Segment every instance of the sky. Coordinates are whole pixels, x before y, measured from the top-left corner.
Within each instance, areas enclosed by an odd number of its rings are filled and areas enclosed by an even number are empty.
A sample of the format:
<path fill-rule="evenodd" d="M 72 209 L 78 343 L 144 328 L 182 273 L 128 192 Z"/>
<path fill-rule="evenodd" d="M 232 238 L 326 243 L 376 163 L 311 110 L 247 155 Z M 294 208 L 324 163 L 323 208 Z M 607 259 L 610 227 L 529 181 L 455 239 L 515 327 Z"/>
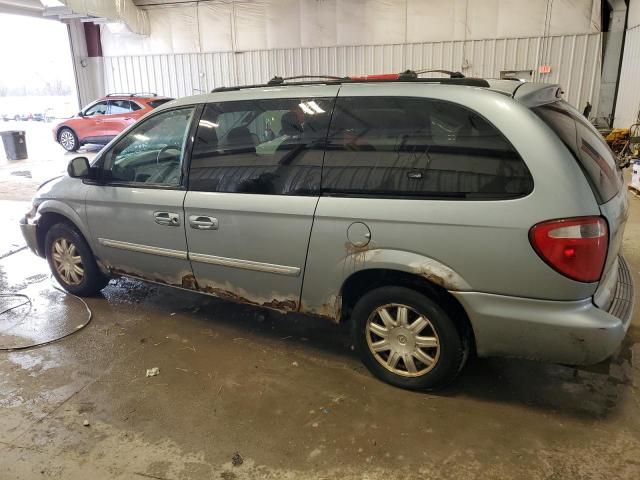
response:
<path fill-rule="evenodd" d="M 59 79 L 74 89 L 74 77 L 68 37 L 67 26 L 59 21 L 16 15 L 0 14 L 0 86 L 15 88 L 25 85 L 29 93 L 40 87 L 48 81 Z"/>

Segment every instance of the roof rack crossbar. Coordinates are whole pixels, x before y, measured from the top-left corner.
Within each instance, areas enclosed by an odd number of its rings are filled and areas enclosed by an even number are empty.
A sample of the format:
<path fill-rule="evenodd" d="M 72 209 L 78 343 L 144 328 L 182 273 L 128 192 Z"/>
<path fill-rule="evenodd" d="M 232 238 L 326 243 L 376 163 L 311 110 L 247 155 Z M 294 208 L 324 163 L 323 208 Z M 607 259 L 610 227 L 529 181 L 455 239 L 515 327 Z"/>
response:
<path fill-rule="evenodd" d="M 423 70 L 418 70 L 413 72 L 414 74 L 419 75 L 427 73 L 439 73 L 449 75 L 449 78 L 465 78 L 465 75 L 458 71 L 453 71 L 438 69 L 427 69 Z M 406 71 L 409 72 L 411 71 Z"/>
<path fill-rule="evenodd" d="M 314 79 L 339 80 L 348 80 L 350 77 L 343 77 L 327 75 L 300 75 L 296 76 L 286 77 L 275 76 L 268 81 L 267 85 L 283 85 L 286 81 L 291 80 Z"/>

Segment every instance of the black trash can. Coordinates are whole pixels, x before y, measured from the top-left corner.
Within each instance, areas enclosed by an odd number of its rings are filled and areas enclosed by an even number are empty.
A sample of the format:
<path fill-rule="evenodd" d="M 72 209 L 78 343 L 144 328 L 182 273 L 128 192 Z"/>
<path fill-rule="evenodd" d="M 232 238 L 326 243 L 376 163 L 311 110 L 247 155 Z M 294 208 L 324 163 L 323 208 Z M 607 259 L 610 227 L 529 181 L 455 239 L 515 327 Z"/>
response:
<path fill-rule="evenodd" d="M 3 142 L 6 155 L 9 160 L 20 160 L 28 158 L 27 152 L 25 135 L 25 131 L 4 131 L 0 133 Z"/>

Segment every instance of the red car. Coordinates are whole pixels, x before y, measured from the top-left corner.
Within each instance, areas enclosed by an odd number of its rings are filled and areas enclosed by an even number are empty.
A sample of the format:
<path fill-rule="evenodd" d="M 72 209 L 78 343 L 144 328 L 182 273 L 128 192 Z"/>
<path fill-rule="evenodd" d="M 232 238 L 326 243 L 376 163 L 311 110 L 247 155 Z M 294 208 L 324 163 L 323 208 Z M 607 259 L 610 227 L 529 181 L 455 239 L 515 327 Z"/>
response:
<path fill-rule="evenodd" d="M 72 152 L 86 144 L 106 144 L 130 125 L 135 122 L 151 110 L 173 99 L 159 96 L 155 94 L 110 94 L 90 104 L 73 117 L 66 120 L 55 127 L 53 131 L 55 140 L 66 150 Z"/>

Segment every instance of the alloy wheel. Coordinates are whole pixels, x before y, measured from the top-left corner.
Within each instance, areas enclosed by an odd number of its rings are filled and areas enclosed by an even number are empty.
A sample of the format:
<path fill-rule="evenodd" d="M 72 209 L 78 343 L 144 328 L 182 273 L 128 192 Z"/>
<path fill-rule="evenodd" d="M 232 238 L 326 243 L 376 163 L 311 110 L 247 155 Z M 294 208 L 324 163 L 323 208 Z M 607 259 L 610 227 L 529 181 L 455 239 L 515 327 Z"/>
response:
<path fill-rule="evenodd" d="M 84 270 L 81 257 L 75 244 L 64 238 L 59 238 L 53 241 L 51 254 L 54 266 L 58 274 L 64 282 L 70 285 L 78 285 L 84 280 Z"/>
<path fill-rule="evenodd" d="M 407 377 L 417 377 L 425 374 L 434 368 L 438 361 L 440 354 L 440 342 L 436 329 L 427 317 L 411 307 L 401 304 L 388 304 L 379 307 L 370 315 L 366 325 L 366 337 L 368 346 L 375 359 L 384 367 L 395 374 Z"/>
<path fill-rule="evenodd" d="M 65 130 L 61 132 L 60 137 L 60 144 L 67 150 L 72 150 L 75 145 L 75 140 L 74 136 L 72 132 L 68 130 Z"/>

